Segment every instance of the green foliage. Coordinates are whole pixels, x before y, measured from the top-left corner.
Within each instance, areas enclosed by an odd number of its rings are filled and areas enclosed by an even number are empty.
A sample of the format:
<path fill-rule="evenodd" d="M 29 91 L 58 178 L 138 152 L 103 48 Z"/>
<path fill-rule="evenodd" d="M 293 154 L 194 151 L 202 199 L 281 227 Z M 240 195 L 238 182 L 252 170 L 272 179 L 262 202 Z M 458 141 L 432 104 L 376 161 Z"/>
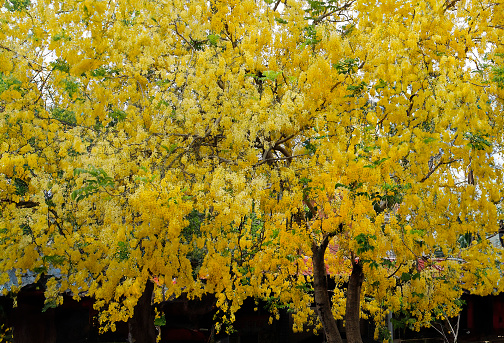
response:
<path fill-rule="evenodd" d="M 27 224 L 22 224 L 20 227 L 22 231 L 23 235 L 31 235 L 32 233 L 31 227 Z"/>
<path fill-rule="evenodd" d="M 342 37 L 346 37 L 350 35 L 354 30 L 355 29 L 355 25 L 353 24 L 347 24 L 349 25 L 344 25 L 338 30 L 340 33 Z"/>
<path fill-rule="evenodd" d="M 264 76 L 259 78 L 259 80 L 263 81 L 267 80 L 274 81 L 276 80 L 278 76 L 282 74 L 282 71 L 276 71 L 266 70 L 268 71 L 264 71 L 263 74 Z"/>
<path fill-rule="evenodd" d="M 43 308 L 42 307 L 42 312 L 46 312 L 48 309 L 53 308 L 57 308 L 58 306 L 56 299 L 52 299 L 45 302 Z"/>
<path fill-rule="evenodd" d="M 361 187 L 362 187 L 363 183 L 359 183 L 355 182 L 349 185 L 345 185 L 340 183 L 336 183 L 335 185 L 335 189 L 342 187 L 348 189 L 353 192 L 354 191 Z M 364 194 L 356 194 L 359 195 L 367 195 L 367 193 L 362 193 Z"/>
<path fill-rule="evenodd" d="M 400 277 L 400 280 L 404 282 L 408 282 L 407 281 L 419 279 L 421 275 L 419 272 L 411 273 L 407 272 L 403 272 Z"/>
<path fill-rule="evenodd" d="M 77 124 L 77 120 L 74 112 L 59 108 L 55 108 L 51 111 L 52 117 L 66 124 L 71 125 L 75 125 Z"/>
<path fill-rule="evenodd" d="M 504 88 L 504 66 L 502 67 L 494 67 L 492 70 L 492 79 L 490 79 L 494 82 L 496 82 L 499 88 Z"/>
<path fill-rule="evenodd" d="M 121 241 L 119 242 L 118 243 L 118 248 L 116 252 L 115 257 L 121 261 L 127 260 L 128 259 L 130 254 L 129 251 L 129 244 L 126 242 Z"/>
<path fill-rule="evenodd" d="M 21 88 L 22 82 L 12 77 L 5 76 L 3 73 L 0 73 L 0 94 L 9 89 L 12 87 L 13 89 L 18 91 L 21 92 Z"/>
<path fill-rule="evenodd" d="M 208 42 L 210 46 L 212 46 L 216 47 L 220 39 L 220 36 L 217 34 L 211 34 L 207 36 Z"/>
<path fill-rule="evenodd" d="M 310 25 L 304 28 L 304 38 L 305 40 L 303 44 L 301 44 L 300 49 L 302 49 L 307 46 L 314 46 L 322 40 L 318 38 L 316 29 L 314 25 Z"/>
<path fill-rule="evenodd" d="M 391 337 L 391 333 L 388 328 L 388 327 L 381 325 L 377 327 L 378 331 L 378 341 L 381 342 L 385 342 L 390 340 L 392 336 Z"/>
<path fill-rule="evenodd" d="M 387 87 L 388 84 L 382 79 L 380 79 L 376 85 L 374 87 L 376 90 L 381 89 Z"/>
<path fill-rule="evenodd" d="M 163 315 L 159 316 L 161 317 L 155 318 L 154 323 L 155 326 L 162 326 L 166 325 L 166 319 L 164 313 Z"/>
<path fill-rule="evenodd" d="M 437 140 L 436 138 L 431 137 L 427 137 L 423 139 L 423 141 L 425 144 L 429 144 Z"/>
<path fill-rule="evenodd" d="M 166 145 L 161 145 L 161 147 L 167 151 L 167 152 L 171 154 L 172 153 L 177 149 L 178 145 L 176 144 L 171 144 L 170 147 L 164 146 Z"/>
<path fill-rule="evenodd" d="M 277 77 L 283 73 L 282 71 L 275 71 L 267 70 L 263 72 L 258 73 L 260 74 L 256 74 L 250 73 L 246 74 L 246 76 L 250 76 L 259 81 L 276 81 Z"/>
<path fill-rule="evenodd" d="M 352 93 L 346 96 L 348 97 L 354 97 L 362 93 L 366 87 L 367 85 L 367 83 L 363 81 L 360 82 L 360 83 L 353 85 L 348 85 L 346 89 Z"/>
<path fill-rule="evenodd" d="M 4 4 L 4 6 L 9 12 L 22 11 L 27 10 L 31 3 L 30 0 L 6 0 Z"/>
<path fill-rule="evenodd" d="M 339 74 L 345 74 L 347 75 L 355 73 L 357 70 L 359 62 L 359 59 L 347 58 L 335 64 L 333 64 L 333 66 Z"/>
<path fill-rule="evenodd" d="M 381 164 L 389 159 L 390 158 L 381 158 L 383 159 L 379 159 L 373 162 L 372 163 L 372 164 L 364 166 L 364 168 L 375 168 Z"/>
<path fill-rule="evenodd" d="M 23 180 L 19 178 L 14 178 L 14 185 L 16 189 L 15 194 L 20 196 L 24 196 L 28 191 L 29 188 L 28 183 Z"/>
<path fill-rule="evenodd" d="M 49 263 L 53 265 L 54 266 L 62 265 L 66 260 L 64 256 L 58 255 L 44 255 L 42 258 L 42 259 L 45 263 Z"/>
<path fill-rule="evenodd" d="M 201 230 L 201 226 L 206 218 L 205 214 L 200 212 L 196 210 L 192 210 L 185 218 L 189 223 L 187 226 L 182 229 L 182 236 L 186 244 L 190 244 L 191 246 L 186 256 L 189 260 L 193 269 L 193 277 L 197 277 L 200 268 L 202 264 L 207 251 L 206 247 L 199 248 L 194 240 L 202 235 Z"/>
<path fill-rule="evenodd" d="M 308 0 L 307 2 L 309 7 L 304 11 L 308 14 L 305 17 L 305 19 L 312 20 L 316 20 L 318 16 L 319 16 L 328 11 L 334 10 L 338 8 L 339 4 L 340 3 L 336 0 L 328 0 L 324 1 L 314 0 Z"/>
<path fill-rule="evenodd" d="M 0 244 L 5 244 L 7 241 L 9 237 L 8 236 L 9 230 L 7 228 L 3 228 L 1 229 L 0 230 Z"/>
<path fill-rule="evenodd" d="M 203 40 L 191 39 L 190 42 L 190 46 L 188 49 L 190 50 L 191 48 L 197 51 L 202 51 L 204 50 L 206 45 L 207 45 L 208 40 Z"/>
<path fill-rule="evenodd" d="M 321 136 L 317 137 L 312 137 L 302 142 L 303 147 L 305 148 L 305 152 L 310 155 L 312 155 L 316 153 L 317 149 L 320 144 L 318 144 L 314 143 L 318 140 L 325 138 L 327 136 Z"/>
<path fill-rule="evenodd" d="M 71 197 L 74 200 L 78 202 L 98 192 L 100 188 L 106 190 L 107 186 L 108 187 L 114 188 L 114 182 L 112 177 L 108 176 L 106 172 L 103 169 L 94 167 L 92 164 L 88 166 L 89 169 L 78 168 L 74 169 L 74 176 L 77 176 L 81 174 L 89 174 L 90 178 L 87 178 L 84 182 L 83 187 L 72 192 Z"/>
<path fill-rule="evenodd" d="M 71 77 L 68 77 L 63 80 L 62 81 L 63 88 L 66 93 L 71 97 L 79 90 L 80 86 L 79 82 L 75 79 Z"/>
<path fill-rule="evenodd" d="M 66 34 L 65 30 L 62 30 L 61 32 L 53 36 L 52 39 L 55 42 L 60 41 L 60 40 L 68 42 L 72 40 L 72 38 Z"/>
<path fill-rule="evenodd" d="M 274 296 L 270 296 L 263 299 L 265 302 L 264 308 L 268 311 L 271 312 L 276 312 L 276 309 L 281 309 L 290 308 L 290 304 L 287 304 L 281 301 L 279 297 Z"/>
<path fill-rule="evenodd" d="M 466 248 L 470 247 L 471 244 L 474 239 L 473 240 L 473 235 L 469 232 L 466 233 L 461 235 L 460 235 L 457 240 L 458 243 L 460 248 Z"/>
<path fill-rule="evenodd" d="M 394 313 L 394 316 L 391 321 L 395 329 L 401 329 L 406 328 L 413 329 L 416 322 L 416 318 L 412 317 L 410 311 L 401 310 Z"/>
<path fill-rule="evenodd" d="M 67 73 L 69 73 L 70 67 L 67 62 L 62 59 L 57 59 L 49 64 L 52 66 L 52 71 L 56 70 Z"/>
<path fill-rule="evenodd" d="M 136 11 L 132 11 L 128 13 L 131 16 L 127 19 L 122 19 L 121 22 L 124 26 L 133 26 L 136 24 L 136 20 L 138 17 L 140 13 L 137 9 Z"/>
<path fill-rule="evenodd" d="M 38 274 L 48 273 L 47 272 L 48 268 L 44 266 L 41 266 L 33 268 L 33 271 Z"/>
<path fill-rule="evenodd" d="M 355 237 L 355 239 L 358 245 L 357 251 L 358 255 L 364 253 L 368 251 L 372 251 L 376 248 L 371 244 L 371 240 L 376 240 L 376 236 L 374 235 L 361 233 Z"/>
<path fill-rule="evenodd" d="M 113 126 L 120 122 L 124 121 L 126 119 L 127 115 L 126 111 L 115 109 L 108 113 L 108 116 L 113 119 L 109 125 L 109 126 Z"/>
<path fill-rule="evenodd" d="M 105 78 L 106 79 L 115 76 L 119 74 L 120 70 L 116 68 L 112 68 L 107 66 L 99 66 L 101 67 L 95 69 L 90 72 L 91 77 L 101 78 Z"/>
<path fill-rule="evenodd" d="M 314 291 L 313 284 L 310 282 L 306 282 L 304 283 L 295 285 L 295 288 L 302 290 L 304 292 L 309 293 Z"/>
<path fill-rule="evenodd" d="M 488 147 L 492 147 L 492 143 L 488 140 L 489 134 L 481 133 L 476 133 L 474 134 L 469 132 L 469 133 L 464 134 L 464 138 L 468 139 L 469 140 L 468 147 L 469 145 L 472 149 L 479 150 L 484 150 Z"/>

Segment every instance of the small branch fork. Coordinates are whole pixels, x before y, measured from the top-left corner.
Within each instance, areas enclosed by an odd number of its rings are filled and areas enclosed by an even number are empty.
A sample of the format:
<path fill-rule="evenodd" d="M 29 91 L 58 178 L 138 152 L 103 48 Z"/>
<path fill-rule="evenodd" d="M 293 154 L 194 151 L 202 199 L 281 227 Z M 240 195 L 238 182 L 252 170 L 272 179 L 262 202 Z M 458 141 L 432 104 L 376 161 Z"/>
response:
<path fill-rule="evenodd" d="M 441 165 L 444 165 L 451 164 L 451 163 L 459 161 L 460 160 L 454 159 L 453 159 L 446 162 L 440 162 L 429 171 L 419 182 L 422 183 L 426 181 Z"/>

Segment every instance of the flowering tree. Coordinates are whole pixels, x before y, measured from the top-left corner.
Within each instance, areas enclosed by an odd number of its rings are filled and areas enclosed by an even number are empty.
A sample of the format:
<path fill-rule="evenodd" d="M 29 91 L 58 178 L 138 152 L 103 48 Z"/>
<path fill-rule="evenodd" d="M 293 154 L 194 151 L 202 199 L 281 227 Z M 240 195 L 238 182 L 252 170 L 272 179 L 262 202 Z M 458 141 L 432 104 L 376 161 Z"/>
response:
<path fill-rule="evenodd" d="M 502 4 L 494 1 L 282 1 L 101 1 L 93 0 L 64 2 L 7 0 L 0 14 L 0 96 L 1 270 L 47 272 L 52 266 L 61 270 L 61 277 L 48 280 L 46 302 L 53 307 L 61 302 L 61 291 L 94 296 L 104 329 L 129 318 L 154 296 L 154 303 L 185 293 L 191 298 L 215 293 L 222 322 L 229 323 L 246 297 L 266 298 L 274 314 L 279 304 L 287 304 L 294 312 L 296 329 L 310 320 L 312 301 L 328 342 L 342 342 L 335 319 L 345 318 L 347 341 L 360 343 L 359 318 L 366 315 L 381 323 L 387 311 L 409 311 L 417 328 L 437 318 L 456 315 L 462 288 L 483 294 L 499 291 L 501 254 L 486 238 L 497 231 L 501 199 L 504 65 Z M 154 325 L 132 322 L 132 332 L 150 331 L 143 339 L 152 342 Z M 340 286 L 330 298 L 327 287 L 328 271 Z"/>

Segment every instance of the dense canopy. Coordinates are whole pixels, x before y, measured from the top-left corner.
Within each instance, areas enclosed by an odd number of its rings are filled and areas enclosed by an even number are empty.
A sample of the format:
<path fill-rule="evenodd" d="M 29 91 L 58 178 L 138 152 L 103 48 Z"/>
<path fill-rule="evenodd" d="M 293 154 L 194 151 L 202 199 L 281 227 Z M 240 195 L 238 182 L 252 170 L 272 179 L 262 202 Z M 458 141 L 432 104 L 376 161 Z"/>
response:
<path fill-rule="evenodd" d="M 47 282 L 46 303 L 56 306 L 63 291 L 94 296 L 103 327 L 131 317 L 138 298 L 155 279 L 155 303 L 186 293 L 191 297 L 215 293 L 222 323 L 230 323 L 245 297 L 267 300 L 274 314 L 279 304 L 287 304 L 293 310 L 296 328 L 313 319 L 312 302 L 329 341 L 342 341 L 333 320 L 346 316 L 348 342 L 359 342 L 358 316 L 369 316 L 381 324 L 387 311 L 410 313 L 416 327 L 458 312 L 462 290 L 483 294 L 500 291 L 502 253 L 487 239 L 498 232 L 503 194 L 504 5 L 501 1 L 247 0 L 234 1 L 122 0 L 48 1 L 4 0 L 0 20 L 0 283 L 7 282 L 7 271 L 46 273 L 56 267 L 62 275 Z M 330 302 L 327 290 L 326 267 L 338 285 Z"/>

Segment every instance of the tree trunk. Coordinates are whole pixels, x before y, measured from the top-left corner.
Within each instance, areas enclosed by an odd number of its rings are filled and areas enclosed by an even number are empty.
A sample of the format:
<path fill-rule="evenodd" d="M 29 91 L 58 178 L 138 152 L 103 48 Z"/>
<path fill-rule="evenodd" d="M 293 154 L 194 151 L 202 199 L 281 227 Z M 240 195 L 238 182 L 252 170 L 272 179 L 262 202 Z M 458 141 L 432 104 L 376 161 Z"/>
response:
<path fill-rule="evenodd" d="M 363 270 L 361 265 L 353 259 L 352 262 L 352 271 L 348 283 L 346 305 L 346 317 L 345 315 L 346 329 L 347 343 L 362 343 L 360 327 L 360 299 L 362 283 L 364 278 Z"/>
<path fill-rule="evenodd" d="M 154 285 L 149 279 L 147 281 L 144 292 L 138 301 L 134 309 L 134 316 L 128 321 L 129 331 L 129 336 L 128 338 L 130 343 L 156 343 L 156 332 L 154 324 L 155 317 L 152 305 L 152 297 Z"/>
<path fill-rule="evenodd" d="M 324 259 L 324 255 L 328 244 L 328 238 L 326 237 L 320 246 L 319 246 L 314 243 L 312 244 L 313 262 L 314 295 L 315 304 L 318 317 L 322 324 L 327 343 L 343 343 L 336 321 L 331 311 L 331 304 L 328 289 L 326 268 Z"/>

